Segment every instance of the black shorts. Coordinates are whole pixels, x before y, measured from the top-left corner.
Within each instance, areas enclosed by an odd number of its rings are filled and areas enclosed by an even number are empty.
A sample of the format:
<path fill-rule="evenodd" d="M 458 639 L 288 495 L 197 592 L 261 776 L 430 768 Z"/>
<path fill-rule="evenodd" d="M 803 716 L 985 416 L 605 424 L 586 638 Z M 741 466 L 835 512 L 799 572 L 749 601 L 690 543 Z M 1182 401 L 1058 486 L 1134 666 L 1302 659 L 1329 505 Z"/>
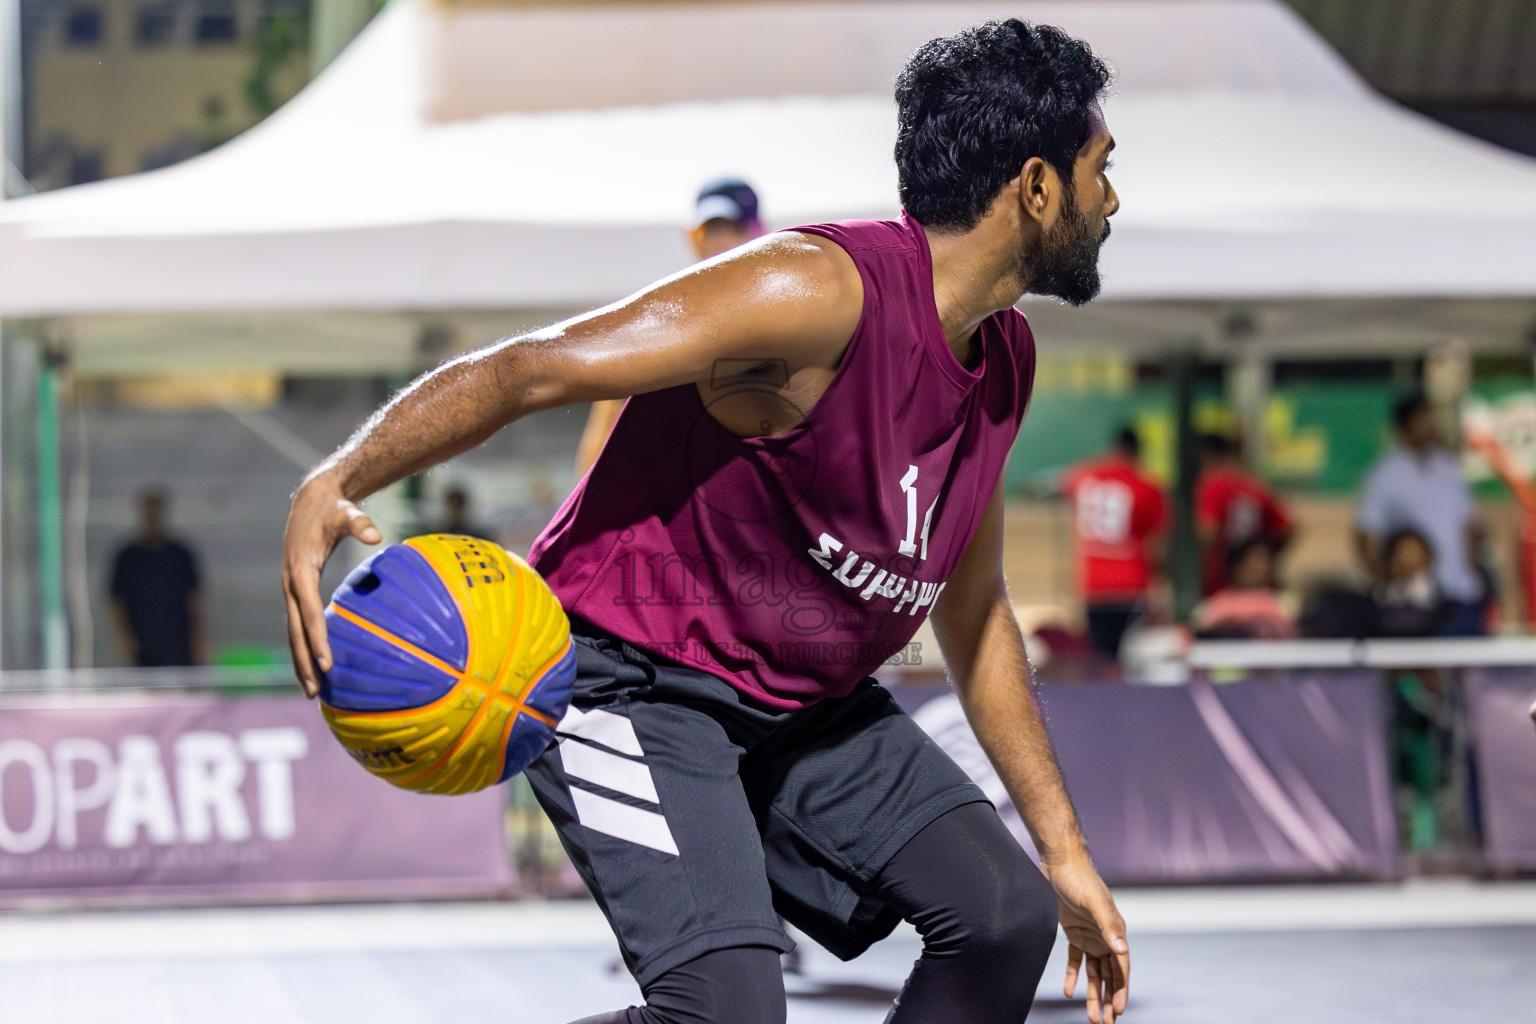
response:
<path fill-rule="evenodd" d="M 572 708 L 559 727 L 559 739 L 525 772 L 563 844 L 614 929 L 626 963 L 641 985 L 709 951 L 740 946 L 794 947 L 779 922 L 779 914 L 841 958 L 849 960 L 892 931 L 900 916 L 872 894 L 871 883 L 895 852 L 944 812 L 987 798 L 872 678 L 862 681 L 849 696 L 788 713 L 767 709 L 712 675 L 658 659 L 575 621 L 578 676 Z"/>

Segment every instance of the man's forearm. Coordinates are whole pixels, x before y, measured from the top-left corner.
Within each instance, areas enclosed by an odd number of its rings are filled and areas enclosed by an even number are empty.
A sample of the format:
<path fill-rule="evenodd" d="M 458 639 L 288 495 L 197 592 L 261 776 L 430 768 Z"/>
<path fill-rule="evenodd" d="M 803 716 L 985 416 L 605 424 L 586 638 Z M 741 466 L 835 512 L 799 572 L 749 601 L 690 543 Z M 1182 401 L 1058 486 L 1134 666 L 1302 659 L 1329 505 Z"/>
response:
<path fill-rule="evenodd" d="M 316 467 L 310 477 L 330 473 L 344 496 L 357 502 L 400 479 L 412 475 L 478 445 L 527 409 L 528 387 L 519 381 L 521 367 L 529 361 L 515 340 L 463 356 L 417 378 L 369 418 L 340 448 Z"/>
<path fill-rule="evenodd" d="M 1043 722 L 1021 633 L 1007 600 L 1001 597 L 993 606 L 969 665 L 951 666 L 954 683 L 975 734 L 1008 790 L 1046 864 L 1086 853 L 1078 821 L 1065 788 L 1055 754 Z"/>

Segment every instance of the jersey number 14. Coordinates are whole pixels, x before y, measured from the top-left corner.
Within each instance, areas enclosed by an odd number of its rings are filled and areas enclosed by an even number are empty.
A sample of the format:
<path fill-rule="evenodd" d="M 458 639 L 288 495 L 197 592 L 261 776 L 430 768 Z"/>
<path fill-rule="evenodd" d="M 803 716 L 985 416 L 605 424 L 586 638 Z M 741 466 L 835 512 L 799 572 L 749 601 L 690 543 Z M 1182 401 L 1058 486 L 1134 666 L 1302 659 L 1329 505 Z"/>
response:
<path fill-rule="evenodd" d="M 920 535 L 917 534 L 917 513 L 918 499 L 916 485 L 920 469 L 915 465 L 911 465 L 899 484 L 905 496 L 906 510 L 906 526 L 905 537 L 900 543 L 898 549 L 899 554 L 907 556 L 917 555 L 919 560 L 925 560 L 927 556 L 927 548 L 933 514 L 938 501 L 938 495 L 934 498 L 923 517 Z"/>

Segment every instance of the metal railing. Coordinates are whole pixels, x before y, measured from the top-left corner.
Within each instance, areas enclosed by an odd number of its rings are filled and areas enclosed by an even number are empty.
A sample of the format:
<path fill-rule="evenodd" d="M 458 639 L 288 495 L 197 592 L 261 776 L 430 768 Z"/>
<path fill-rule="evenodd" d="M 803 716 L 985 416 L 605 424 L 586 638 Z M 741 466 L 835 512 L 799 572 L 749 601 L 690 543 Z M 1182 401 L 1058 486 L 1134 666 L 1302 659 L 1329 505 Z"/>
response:
<path fill-rule="evenodd" d="M 1460 668 L 1529 665 L 1536 669 L 1536 637 L 1487 637 L 1483 638 L 1456 638 L 1329 640 L 1206 640 L 1193 643 L 1184 659 L 1192 669 L 1240 669 L 1358 667 L 1390 669 L 1397 668 Z"/>
<path fill-rule="evenodd" d="M 15 670 L 0 672 L 0 695 L 82 692 L 161 691 L 180 691 L 236 694 L 263 691 L 280 692 L 285 689 L 298 693 L 298 687 L 290 668 L 271 666 L 234 667 L 218 666 L 194 666 L 171 668 L 107 668 Z"/>

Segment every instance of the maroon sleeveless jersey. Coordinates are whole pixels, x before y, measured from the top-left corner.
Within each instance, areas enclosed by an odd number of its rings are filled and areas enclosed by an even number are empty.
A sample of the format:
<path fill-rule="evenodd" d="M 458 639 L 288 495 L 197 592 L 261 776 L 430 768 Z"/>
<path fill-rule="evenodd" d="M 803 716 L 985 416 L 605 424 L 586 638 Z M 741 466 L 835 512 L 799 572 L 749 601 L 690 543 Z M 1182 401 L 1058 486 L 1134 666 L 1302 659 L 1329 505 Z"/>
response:
<path fill-rule="evenodd" d="M 1022 314 L 1012 309 L 991 316 L 979 326 L 980 363 L 970 371 L 950 351 L 936 310 L 930 252 L 922 227 L 905 214 L 900 221 L 841 222 L 794 229 L 828 238 L 846 251 L 860 270 L 864 293 L 862 318 L 825 393 L 794 427 L 779 436 L 739 438 L 716 422 L 693 384 L 635 396 L 628 401 L 598 460 L 533 546 L 530 558 L 569 612 L 649 652 L 712 673 L 771 708 L 791 709 L 847 694 L 858 681 L 904 649 L 934 604 L 983 517 L 1025 413 L 1035 369 L 1034 340 Z M 734 366 L 721 364 L 711 393 L 724 394 L 736 385 L 779 395 L 759 374 L 733 378 Z"/>

